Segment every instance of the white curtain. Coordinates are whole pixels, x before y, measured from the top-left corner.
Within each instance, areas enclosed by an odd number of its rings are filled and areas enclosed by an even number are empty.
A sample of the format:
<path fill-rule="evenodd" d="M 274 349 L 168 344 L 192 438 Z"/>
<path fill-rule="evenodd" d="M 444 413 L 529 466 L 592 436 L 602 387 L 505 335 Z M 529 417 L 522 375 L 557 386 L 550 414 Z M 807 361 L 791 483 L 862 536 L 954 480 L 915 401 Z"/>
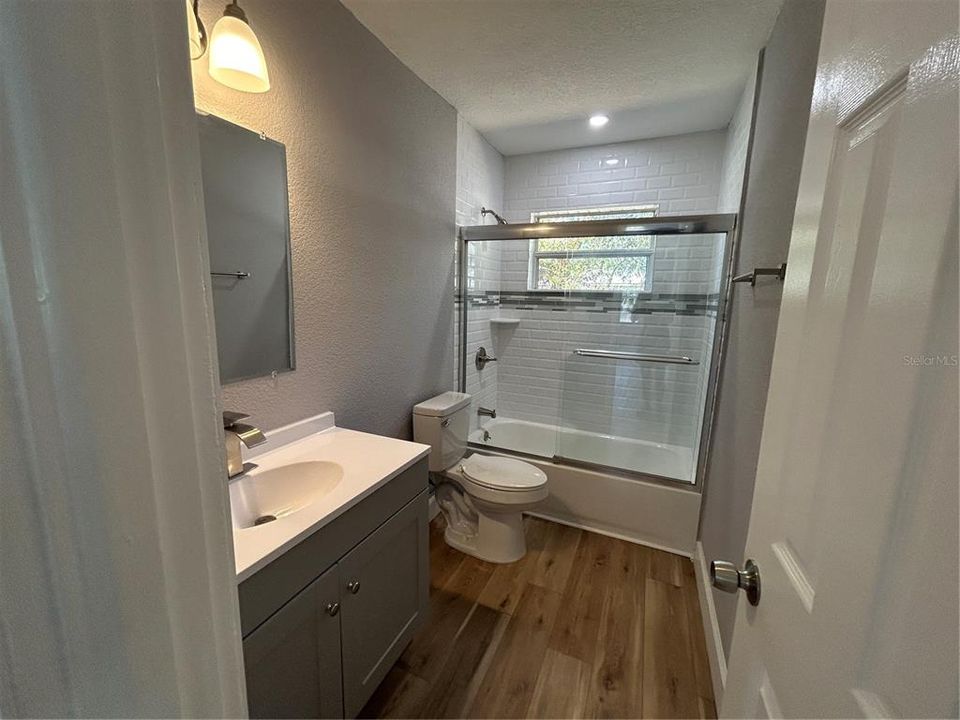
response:
<path fill-rule="evenodd" d="M 218 404 L 218 385 L 193 102 L 183 0 L 92 1 L 2 0 L 0 7 L 0 457 L 0 716 L 242 716 L 246 714 L 235 576 Z"/>

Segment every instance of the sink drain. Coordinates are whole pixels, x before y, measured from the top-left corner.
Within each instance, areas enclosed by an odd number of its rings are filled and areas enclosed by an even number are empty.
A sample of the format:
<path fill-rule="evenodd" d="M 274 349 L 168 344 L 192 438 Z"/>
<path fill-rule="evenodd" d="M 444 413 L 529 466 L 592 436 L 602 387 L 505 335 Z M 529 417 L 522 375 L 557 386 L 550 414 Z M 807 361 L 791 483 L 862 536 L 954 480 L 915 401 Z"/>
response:
<path fill-rule="evenodd" d="M 273 515 L 268 514 L 259 517 L 254 521 L 254 526 L 262 525 L 273 521 L 277 519 L 277 517 Z"/>

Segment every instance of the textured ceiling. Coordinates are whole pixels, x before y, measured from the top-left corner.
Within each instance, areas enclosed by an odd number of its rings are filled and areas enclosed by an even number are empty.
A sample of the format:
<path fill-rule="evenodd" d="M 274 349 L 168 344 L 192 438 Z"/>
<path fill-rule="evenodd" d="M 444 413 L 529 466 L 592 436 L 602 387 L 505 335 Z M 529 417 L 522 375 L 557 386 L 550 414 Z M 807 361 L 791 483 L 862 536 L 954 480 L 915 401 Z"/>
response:
<path fill-rule="evenodd" d="M 449 102 L 505 155 L 720 128 L 729 121 L 747 76 L 755 67 L 757 52 L 764 45 L 778 13 L 782 0 L 342 0 L 343 4 L 402 61 Z M 584 120 L 596 110 L 608 113 L 612 121 L 602 131 L 591 131 Z"/>

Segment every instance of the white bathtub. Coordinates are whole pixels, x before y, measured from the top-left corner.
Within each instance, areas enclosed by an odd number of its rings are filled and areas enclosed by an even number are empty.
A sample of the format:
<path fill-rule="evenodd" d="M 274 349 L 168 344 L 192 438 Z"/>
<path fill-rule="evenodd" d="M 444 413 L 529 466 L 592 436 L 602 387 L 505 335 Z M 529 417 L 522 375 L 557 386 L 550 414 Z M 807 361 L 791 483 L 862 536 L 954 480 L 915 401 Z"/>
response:
<path fill-rule="evenodd" d="M 482 423 L 482 428 L 475 430 L 470 437 L 471 442 L 499 449 L 539 456 L 551 460 L 554 456 L 687 482 L 693 482 L 693 450 L 686 447 L 656 443 L 507 418 L 496 418 Z M 485 440 L 484 430 L 490 435 Z"/>
<path fill-rule="evenodd" d="M 486 454 L 510 456 L 512 452 L 525 454 L 524 458 L 547 473 L 549 496 L 532 514 L 692 557 L 695 548 L 701 496 L 696 489 L 650 481 L 601 469 L 591 469 L 551 459 L 558 454 L 605 466 L 636 468 L 636 472 L 684 480 L 692 477 L 693 456 L 690 449 L 574 430 L 507 418 L 483 421 L 481 428 L 471 433 L 470 440 Z M 483 440 L 484 429 L 491 434 L 488 441 Z"/>

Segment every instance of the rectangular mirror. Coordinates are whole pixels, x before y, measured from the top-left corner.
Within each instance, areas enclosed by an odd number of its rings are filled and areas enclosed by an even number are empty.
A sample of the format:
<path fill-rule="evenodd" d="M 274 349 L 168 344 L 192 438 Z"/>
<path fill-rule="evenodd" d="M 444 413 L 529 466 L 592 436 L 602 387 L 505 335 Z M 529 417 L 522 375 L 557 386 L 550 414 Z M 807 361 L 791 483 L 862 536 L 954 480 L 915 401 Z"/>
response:
<path fill-rule="evenodd" d="M 203 186 L 221 383 L 228 383 L 294 369 L 294 343 L 289 225 L 285 145 L 211 115 L 199 114 L 198 118 Z"/>

